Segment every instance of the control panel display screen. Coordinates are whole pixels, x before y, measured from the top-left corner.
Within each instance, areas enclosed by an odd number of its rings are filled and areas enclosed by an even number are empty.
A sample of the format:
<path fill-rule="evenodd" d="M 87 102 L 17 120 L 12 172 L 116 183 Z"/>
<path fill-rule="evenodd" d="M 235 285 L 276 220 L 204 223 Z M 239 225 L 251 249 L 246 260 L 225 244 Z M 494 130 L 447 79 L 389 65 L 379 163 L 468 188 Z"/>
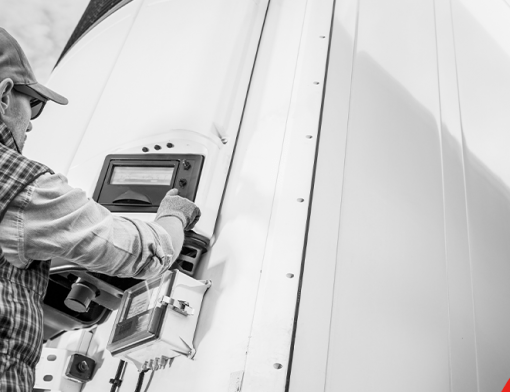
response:
<path fill-rule="evenodd" d="M 115 185 L 170 185 L 175 167 L 151 167 L 145 166 L 141 167 L 129 166 L 115 166 L 111 177 L 110 184 Z"/>

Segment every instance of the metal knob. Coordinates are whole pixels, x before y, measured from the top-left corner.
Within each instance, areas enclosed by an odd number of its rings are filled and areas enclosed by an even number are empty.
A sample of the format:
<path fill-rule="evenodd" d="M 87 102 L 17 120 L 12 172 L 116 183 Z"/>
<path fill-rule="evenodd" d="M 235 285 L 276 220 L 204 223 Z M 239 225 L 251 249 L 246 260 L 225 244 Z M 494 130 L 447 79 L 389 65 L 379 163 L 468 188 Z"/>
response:
<path fill-rule="evenodd" d="M 90 303 L 97 295 L 98 291 L 96 287 L 88 282 L 79 280 L 73 284 L 70 292 L 64 302 L 67 307 L 77 312 L 82 313 L 86 312 L 88 310 Z"/>

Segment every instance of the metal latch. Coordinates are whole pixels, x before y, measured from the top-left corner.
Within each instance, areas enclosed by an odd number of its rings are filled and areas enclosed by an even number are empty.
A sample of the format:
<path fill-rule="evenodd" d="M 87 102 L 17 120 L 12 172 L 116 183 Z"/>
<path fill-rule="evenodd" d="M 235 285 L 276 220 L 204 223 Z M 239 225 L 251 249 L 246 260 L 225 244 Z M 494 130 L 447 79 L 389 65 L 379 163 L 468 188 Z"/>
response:
<path fill-rule="evenodd" d="M 195 311 L 192 307 L 190 307 L 188 302 L 183 300 L 179 300 L 165 296 L 164 296 L 161 301 L 162 302 L 168 304 L 171 308 L 173 310 L 177 312 L 186 316 L 194 315 Z"/>

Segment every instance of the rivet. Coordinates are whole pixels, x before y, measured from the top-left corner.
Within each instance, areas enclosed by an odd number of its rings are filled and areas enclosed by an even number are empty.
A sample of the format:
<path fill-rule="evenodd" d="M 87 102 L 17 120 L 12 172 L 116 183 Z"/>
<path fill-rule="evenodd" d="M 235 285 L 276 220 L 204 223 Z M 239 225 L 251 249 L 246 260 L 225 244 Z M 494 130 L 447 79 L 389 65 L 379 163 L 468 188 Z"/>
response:
<path fill-rule="evenodd" d="M 278 363 L 274 363 L 273 366 L 275 369 L 280 369 L 284 366 L 282 364 Z"/>
<path fill-rule="evenodd" d="M 316 81 L 312 83 L 315 85 L 319 85 L 319 83 L 320 82 Z"/>
<path fill-rule="evenodd" d="M 172 148 L 175 146 L 171 143 L 167 143 L 166 146 L 168 148 Z"/>
<path fill-rule="evenodd" d="M 143 147 L 142 150 L 143 152 L 147 152 L 150 150 L 146 147 Z"/>
<path fill-rule="evenodd" d="M 295 275 L 291 273 L 287 273 L 286 276 L 287 278 L 292 279 L 294 276 Z"/>
<path fill-rule="evenodd" d="M 308 139 L 312 139 L 313 136 L 311 135 L 306 135 L 307 140 Z"/>
<path fill-rule="evenodd" d="M 160 150 L 161 148 L 161 146 L 159 145 L 155 145 L 154 148 L 156 150 Z"/>
<path fill-rule="evenodd" d="M 304 202 L 304 199 L 303 198 L 299 198 L 296 200 L 300 203 Z"/>

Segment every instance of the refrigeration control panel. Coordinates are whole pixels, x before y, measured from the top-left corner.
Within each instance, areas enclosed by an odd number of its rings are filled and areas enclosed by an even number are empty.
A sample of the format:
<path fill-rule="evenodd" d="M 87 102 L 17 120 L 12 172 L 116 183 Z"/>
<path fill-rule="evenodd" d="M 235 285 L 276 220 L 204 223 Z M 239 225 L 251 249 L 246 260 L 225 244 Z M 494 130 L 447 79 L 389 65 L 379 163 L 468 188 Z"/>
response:
<path fill-rule="evenodd" d="M 196 196 L 204 159 L 203 155 L 187 154 L 114 154 L 106 157 L 93 195 L 93 199 L 113 212 L 156 212 L 162 199 L 170 189 L 175 188 L 179 189 L 179 195 L 194 202 Z"/>

